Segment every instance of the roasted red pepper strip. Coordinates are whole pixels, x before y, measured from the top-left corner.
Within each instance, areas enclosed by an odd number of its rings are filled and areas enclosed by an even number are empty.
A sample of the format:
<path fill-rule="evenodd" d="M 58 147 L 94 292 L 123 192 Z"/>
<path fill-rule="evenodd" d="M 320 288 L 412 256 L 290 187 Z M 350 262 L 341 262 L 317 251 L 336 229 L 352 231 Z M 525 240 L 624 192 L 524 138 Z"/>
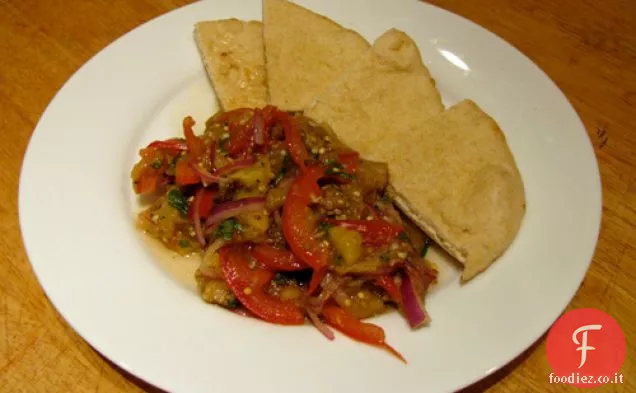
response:
<path fill-rule="evenodd" d="M 180 139 L 170 139 L 163 141 L 154 141 L 147 146 L 150 148 L 173 150 L 181 151 L 179 150 L 187 150 L 187 146 L 186 142 Z"/>
<path fill-rule="evenodd" d="M 375 279 L 375 283 L 380 287 L 384 289 L 384 290 L 388 295 L 398 306 L 402 306 L 402 299 L 401 292 L 394 280 L 392 276 L 388 275 L 384 275 Z"/>
<path fill-rule="evenodd" d="M 193 131 L 193 127 L 196 123 L 192 117 L 189 116 L 183 119 L 183 130 L 186 141 L 187 146 L 190 154 L 195 157 L 199 157 L 203 154 L 205 150 L 205 146 L 203 141 L 195 135 Z"/>
<path fill-rule="evenodd" d="M 243 124 L 236 123 L 230 125 L 230 136 L 228 141 L 224 146 L 226 150 L 231 157 L 235 157 L 250 148 L 253 142 L 253 129 L 250 123 Z"/>
<path fill-rule="evenodd" d="M 320 190 L 317 182 L 324 174 L 324 169 L 320 167 L 311 167 L 297 177 L 291 187 L 283 207 L 283 232 L 286 240 L 294 254 L 302 261 L 314 269 L 319 269 L 328 265 L 329 251 L 322 241 L 316 237 L 316 224 L 311 210 L 308 206 L 312 198 L 320 195 Z"/>
<path fill-rule="evenodd" d="M 279 271 L 296 271 L 306 269 L 309 267 L 299 260 L 292 252 L 263 244 L 259 244 L 254 246 L 251 252 L 252 257 L 258 262 L 268 268 Z"/>
<path fill-rule="evenodd" d="M 308 292 L 309 294 L 313 294 L 319 286 L 327 272 L 327 268 L 326 267 L 322 267 L 322 268 L 317 269 L 313 272 L 309 285 Z"/>
<path fill-rule="evenodd" d="M 247 253 L 244 246 L 232 245 L 223 247 L 219 250 L 223 273 L 226 281 L 235 295 L 248 310 L 260 318 L 271 323 L 290 325 L 299 325 L 304 323 L 304 314 L 296 305 L 282 301 L 266 293 L 265 288 L 274 276 L 275 272 L 257 267 L 251 269 L 248 264 Z"/>
<path fill-rule="evenodd" d="M 217 122 L 224 122 L 228 125 L 230 137 L 229 138 L 223 147 L 231 157 L 235 157 L 246 151 L 252 146 L 253 142 L 254 127 L 252 121 L 254 114 L 254 110 L 247 108 L 240 108 L 234 110 L 222 113 L 214 120 Z"/>
<path fill-rule="evenodd" d="M 291 116 L 286 113 L 278 110 L 275 114 L 275 119 L 283 128 L 287 148 L 294 163 L 304 172 L 306 168 L 306 162 L 309 156 L 302 138 L 300 131 L 296 122 Z"/>
<path fill-rule="evenodd" d="M 390 242 L 405 229 L 400 225 L 392 224 L 384 220 L 379 219 L 373 220 L 342 220 L 326 219 L 325 222 L 334 225 L 357 231 L 362 235 L 364 243 L 375 245 L 385 244 Z"/>
<path fill-rule="evenodd" d="M 186 185 L 197 184 L 201 182 L 200 176 L 197 173 L 191 166 L 191 160 L 189 156 L 185 156 L 180 159 L 177 162 L 175 170 L 175 181 L 177 185 L 181 186 Z"/>
<path fill-rule="evenodd" d="M 327 323 L 351 338 L 361 342 L 386 349 L 392 354 L 405 363 L 407 362 L 402 355 L 385 342 L 385 334 L 382 328 L 374 324 L 362 322 L 341 308 L 333 305 L 326 305 L 321 312 Z"/>

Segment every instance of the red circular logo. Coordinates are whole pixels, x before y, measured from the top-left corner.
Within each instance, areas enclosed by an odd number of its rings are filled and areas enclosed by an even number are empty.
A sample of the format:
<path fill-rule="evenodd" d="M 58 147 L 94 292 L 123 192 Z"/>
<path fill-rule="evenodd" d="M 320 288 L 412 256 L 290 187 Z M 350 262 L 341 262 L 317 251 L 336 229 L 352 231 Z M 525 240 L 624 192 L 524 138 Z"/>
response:
<path fill-rule="evenodd" d="M 622 383 L 622 375 L 618 374 L 626 354 L 626 344 L 624 334 L 615 319 L 601 310 L 588 308 L 572 310 L 566 313 L 558 319 L 549 331 L 546 344 L 546 349 L 548 361 L 554 373 L 550 375 L 550 382 L 565 383 L 577 387 L 592 387 L 610 383 Z"/>

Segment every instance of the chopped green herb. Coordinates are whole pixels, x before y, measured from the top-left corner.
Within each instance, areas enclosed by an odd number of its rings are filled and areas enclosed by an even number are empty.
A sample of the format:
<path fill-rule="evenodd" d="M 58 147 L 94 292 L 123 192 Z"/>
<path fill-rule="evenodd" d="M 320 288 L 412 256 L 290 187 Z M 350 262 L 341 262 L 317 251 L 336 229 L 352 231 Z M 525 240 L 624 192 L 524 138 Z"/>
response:
<path fill-rule="evenodd" d="M 380 254 L 379 259 L 380 257 L 380 260 L 385 262 L 389 260 L 389 256 L 387 252 Z"/>
<path fill-rule="evenodd" d="M 229 218 L 221 223 L 215 232 L 215 237 L 222 237 L 223 239 L 228 241 L 232 239 L 235 232 L 239 232 L 242 228 L 240 223 L 234 218 Z"/>
<path fill-rule="evenodd" d="M 344 259 L 342 255 L 337 255 L 334 261 L 334 264 L 338 266 L 340 266 L 344 263 Z"/>
<path fill-rule="evenodd" d="M 230 309 L 235 309 L 239 307 L 240 307 L 241 303 L 240 302 L 236 297 L 232 296 L 232 298 L 227 301 L 227 303 L 226 307 Z"/>
<path fill-rule="evenodd" d="M 381 196 L 380 200 L 383 202 L 388 203 L 392 202 L 391 197 L 387 194 L 389 193 L 385 193 Z"/>
<path fill-rule="evenodd" d="M 327 175 L 336 175 L 340 173 L 340 171 L 339 169 L 332 166 L 326 169 L 325 168 L 324 174 Z"/>
<path fill-rule="evenodd" d="M 318 230 L 322 232 L 327 232 L 330 227 L 332 227 L 332 225 L 326 222 L 320 222 L 318 225 Z"/>
<path fill-rule="evenodd" d="M 339 177 L 345 180 L 351 180 L 355 179 L 355 175 L 344 172 L 341 172 L 337 175 L 339 175 Z"/>
<path fill-rule="evenodd" d="M 278 285 L 282 285 L 286 283 L 287 281 L 287 279 L 282 274 L 278 273 L 274 276 L 273 281 L 274 283 Z"/>
<path fill-rule="evenodd" d="M 323 159 L 323 164 L 327 166 L 335 164 L 337 162 L 333 159 L 329 158 L 324 160 Z"/>
<path fill-rule="evenodd" d="M 180 239 L 179 242 L 179 246 L 182 248 L 187 248 L 191 246 L 190 242 L 188 240 L 184 239 Z"/>
<path fill-rule="evenodd" d="M 289 155 L 290 154 L 285 154 L 283 158 L 281 169 L 280 171 L 274 180 L 274 184 L 276 185 L 285 177 L 287 173 L 289 168 L 289 164 L 291 163 L 291 159 Z"/>
<path fill-rule="evenodd" d="M 407 233 L 403 231 L 404 232 L 400 232 L 400 234 L 398 236 L 399 239 L 404 242 L 410 243 L 410 239 Z"/>
<path fill-rule="evenodd" d="M 222 155 L 227 156 L 229 153 L 225 147 L 225 145 L 229 139 L 230 138 L 226 138 L 224 139 L 220 139 L 219 143 L 218 144 L 218 148 Z"/>
<path fill-rule="evenodd" d="M 189 208 L 189 204 L 186 197 L 182 193 L 179 189 L 175 188 L 168 192 L 168 204 L 175 208 L 180 212 L 182 216 L 186 216 Z"/>
<path fill-rule="evenodd" d="M 336 162 L 335 161 L 331 163 L 329 167 L 325 169 L 324 174 L 328 176 L 333 175 L 338 176 L 342 179 L 347 180 L 351 180 L 355 179 L 355 175 L 345 172 L 342 171 L 343 167 L 342 163 Z"/>
<path fill-rule="evenodd" d="M 151 165 L 152 168 L 155 169 L 159 169 L 161 168 L 163 164 L 163 160 L 162 159 L 158 159 L 154 161 L 153 161 Z"/>
<path fill-rule="evenodd" d="M 430 238 L 428 238 L 425 240 L 420 252 L 420 256 L 421 258 L 425 258 L 429 248 L 433 242 L 432 241 Z"/>

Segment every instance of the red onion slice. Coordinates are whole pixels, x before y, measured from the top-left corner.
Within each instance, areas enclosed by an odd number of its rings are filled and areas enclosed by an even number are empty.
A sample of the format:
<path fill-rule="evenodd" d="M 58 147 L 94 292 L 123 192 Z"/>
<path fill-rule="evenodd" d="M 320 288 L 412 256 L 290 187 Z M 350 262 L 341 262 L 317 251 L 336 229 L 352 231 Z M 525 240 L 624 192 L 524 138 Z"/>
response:
<path fill-rule="evenodd" d="M 401 292 L 403 300 L 404 310 L 407 320 L 412 328 L 416 328 L 424 325 L 430 322 L 430 318 L 426 312 L 422 303 L 419 295 L 416 291 L 411 278 L 409 274 L 405 272 L 402 276 L 402 281 Z"/>
<path fill-rule="evenodd" d="M 204 247 L 206 243 L 205 236 L 204 236 L 201 224 L 200 208 L 201 200 L 205 192 L 205 188 L 200 188 L 196 193 L 193 202 L 193 215 L 194 227 L 197 240 L 202 247 Z"/>
<path fill-rule="evenodd" d="M 314 310 L 318 311 L 322 310 L 322 308 L 325 302 L 343 285 L 344 281 L 342 278 L 335 276 L 328 272 L 323 279 L 320 285 L 322 289 L 318 296 L 309 300 L 309 303 Z"/>
<path fill-rule="evenodd" d="M 333 332 L 327 325 L 322 322 L 316 313 L 308 309 L 306 310 L 307 314 L 310 320 L 317 329 L 319 331 L 329 340 L 334 340 L 335 336 Z"/>
<path fill-rule="evenodd" d="M 197 173 L 205 183 L 210 184 L 220 183 L 223 179 L 220 176 L 214 175 L 196 165 L 197 164 L 191 164 L 191 166 Z"/>
<path fill-rule="evenodd" d="M 211 214 L 206 221 L 206 227 L 217 224 L 224 220 L 235 216 L 242 213 L 259 211 L 265 208 L 265 197 L 251 197 L 235 201 L 226 202 L 215 206 Z"/>

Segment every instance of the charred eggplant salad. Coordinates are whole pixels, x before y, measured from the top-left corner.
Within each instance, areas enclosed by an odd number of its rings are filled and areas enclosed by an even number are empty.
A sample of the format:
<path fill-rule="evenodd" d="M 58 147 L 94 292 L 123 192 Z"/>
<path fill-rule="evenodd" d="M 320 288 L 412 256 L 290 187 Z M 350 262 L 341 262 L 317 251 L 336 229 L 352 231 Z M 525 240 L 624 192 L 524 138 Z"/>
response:
<path fill-rule="evenodd" d="M 424 306 L 426 294 L 438 281 L 439 269 L 425 257 L 432 244 L 438 245 L 463 265 L 462 284 L 474 279 L 500 257 L 514 239 L 526 210 L 523 183 L 504 136 L 494 120 L 468 99 L 446 109 L 414 41 L 400 30 L 390 29 L 370 44 L 363 37 L 329 19 L 286 0 L 264 0 L 262 22 L 232 19 L 198 22 L 194 28 L 194 39 L 221 108 L 208 119 L 194 119 L 186 114 L 174 138 L 154 141 L 142 148 L 130 175 L 133 191 L 151 202 L 136 215 L 136 226 L 172 253 L 199 256 L 201 262 L 194 276 L 201 300 L 245 316 L 280 325 L 313 324 L 327 339 L 334 339 L 333 328 L 353 339 L 383 349 L 405 362 L 404 357 L 386 342 L 384 330 L 368 319 L 395 309 L 414 330 L 431 320 Z M 200 133 L 195 132 L 196 121 L 206 122 Z"/>

